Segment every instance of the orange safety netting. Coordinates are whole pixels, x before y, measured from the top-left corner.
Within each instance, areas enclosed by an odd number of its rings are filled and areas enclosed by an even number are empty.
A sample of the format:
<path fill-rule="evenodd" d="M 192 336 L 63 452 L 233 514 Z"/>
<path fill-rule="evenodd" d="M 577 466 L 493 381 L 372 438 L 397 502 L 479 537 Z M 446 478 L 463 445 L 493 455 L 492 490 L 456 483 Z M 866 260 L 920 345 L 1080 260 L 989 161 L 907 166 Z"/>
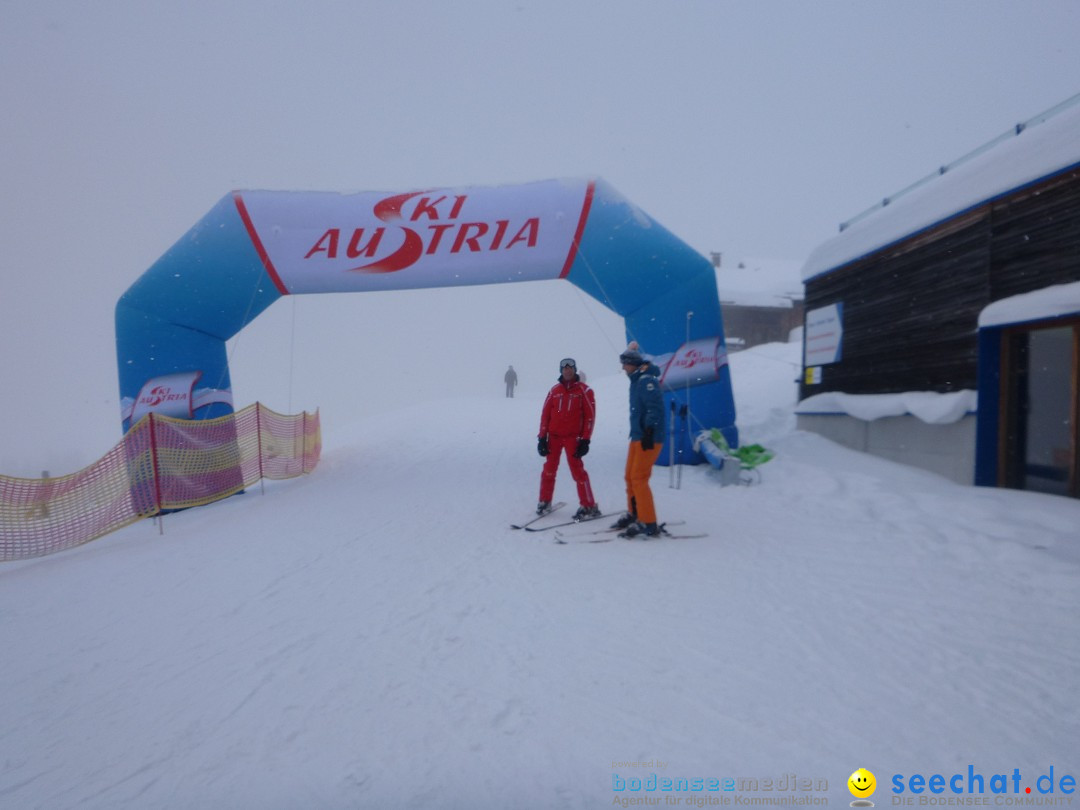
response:
<path fill-rule="evenodd" d="M 29 479 L 0 476 L 0 561 L 24 559 L 54 553 L 88 542 L 138 520 L 164 511 L 206 504 L 233 494 L 263 479 L 286 479 L 313 471 L 322 452 L 319 414 L 280 415 L 257 403 L 230 415 L 206 421 L 188 421 L 150 414 L 138 422 L 110 452 L 94 464 L 74 474 L 55 478 Z"/>

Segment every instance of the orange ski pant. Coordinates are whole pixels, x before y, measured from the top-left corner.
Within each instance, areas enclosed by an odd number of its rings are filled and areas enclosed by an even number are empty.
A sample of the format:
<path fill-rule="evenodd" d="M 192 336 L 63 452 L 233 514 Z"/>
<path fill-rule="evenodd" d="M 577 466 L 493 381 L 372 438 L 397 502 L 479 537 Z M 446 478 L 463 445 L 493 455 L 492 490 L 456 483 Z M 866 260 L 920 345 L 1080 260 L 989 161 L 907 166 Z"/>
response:
<path fill-rule="evenodd" d="M 640 522 L 654 524 L 657 520 L 654 501 L 649 482 L 653 467 L 660 455 L 662 444 L 656 443 L 651 450 L 643 450 L 641 441 L 631 441 L 628 450 L 625 475 L 628 509 L 632 514 L 636 514 Z"/>

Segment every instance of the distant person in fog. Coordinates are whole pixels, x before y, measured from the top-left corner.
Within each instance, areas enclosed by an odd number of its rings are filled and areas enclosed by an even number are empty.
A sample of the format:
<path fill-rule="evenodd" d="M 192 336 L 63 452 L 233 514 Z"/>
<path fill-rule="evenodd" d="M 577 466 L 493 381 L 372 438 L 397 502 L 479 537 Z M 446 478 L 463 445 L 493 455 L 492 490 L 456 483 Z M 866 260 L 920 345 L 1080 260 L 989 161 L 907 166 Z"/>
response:
<path fill-rule="evenodd" d="M 518 377 L 512 365 L 510 365 L 504 376 L 504 380 L 506 385 L 506 398 L 514 398 L 514 390 L 518 382 Z"/>

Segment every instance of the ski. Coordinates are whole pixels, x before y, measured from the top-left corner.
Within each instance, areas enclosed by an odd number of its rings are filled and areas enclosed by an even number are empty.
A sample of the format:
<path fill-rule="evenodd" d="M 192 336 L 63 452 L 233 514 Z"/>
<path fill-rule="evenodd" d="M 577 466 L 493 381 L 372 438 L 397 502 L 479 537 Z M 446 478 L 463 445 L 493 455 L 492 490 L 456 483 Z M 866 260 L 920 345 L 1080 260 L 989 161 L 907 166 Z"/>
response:
<path fill-rule="evenodd" d="M 665 531 L 658 535 L 650 537 L 641 535 L 626 537 L 620 534 L 618 538 L 631 541 L 641 540 L 639 541 L 648 541 L 660 539 L 695 539 L 708 537 L 708 533 L 676 534 Z"/>
<path fill-rule="evenodd" d="M 659 524 L 659 535 L 648 536 L 643 533 L 628 535 L 624 532 L 620 532 L 617 536 L 621 539 L 628 540 L 640 540 L 645 541 L 663 538 L 678 539 L 690 539 L 708 536 L 704 533 L 696 534 L 675 534 L 667 530 L 669 526 L 683 525 L 686 521 L 670 521 Z"/>
<path fill-rule="evenodd" d="M 541 532 L 568 526 L 586 523 L 595 520 L 607 517 L 612 517 L 609 515 L 598 515 L 592 517 L 567 521 L 536 528 L 537 527 L 526 527 L 526 531 L 533 532 Z"/>
<path fill-rule="evenodd" d="M 583 531 L 575 531 L 567 532 L 556 529 L 556 535 L 560 537 L 589 537 L 598 535 L 611 534 L 613 535 L 621 530 L 609 527 L 607 528 Z"/>
<path fill-rule="evenodd" d="M 520 524 L 511 524 L 511 528 L 517 530 L 524 529 L 533 523 L 546 517 L 566 505 L 566 502 L 559 502 L 552 504 L 549 509 L 543 513 L 535 516 L 528 520 Z"/>
<path fill-rule="evenodd" d="M 557 535 L 554 540 L 555 544 L 563 545 L 589 543 L 602 543 L 609 542 L 617 536 L 613 533 L 607 536 L 597 535 L 592 537 L 581 535 L 573 535 L 569 537 L 564 537 Z"/>
<path fill-rule="evenodd" d="M 609 527 L 602 529 L 593 529 L 589 531 L 560 531 L 556 530 L 555 534 L 562 538 L 585 537 L 592 537 L 596 535 L 610 535 L 614 537 L 624 529 L 620 529 Z M 687 521 L 669 521 L 663 526 L 682 526 Z"/>
<path fill-rule="evenodd" d="M 707 533 L 681 534 L 674 534 L 666 531 L 659 535 L 651 537 L 640 535 L 632 537 L 624 537 L 620 534 L 612 532 L 605 534 L 598 534 L 592 537 L 584 535 L 574 535 L 566 537 L 557 535 L 554 543 L 562 545 L 590 543 L 594 544 L 610 542 L 615 539 L 621 539 L 631 541 L 653 541 L 663 539 L 695 539 L 707 537 Z"/>

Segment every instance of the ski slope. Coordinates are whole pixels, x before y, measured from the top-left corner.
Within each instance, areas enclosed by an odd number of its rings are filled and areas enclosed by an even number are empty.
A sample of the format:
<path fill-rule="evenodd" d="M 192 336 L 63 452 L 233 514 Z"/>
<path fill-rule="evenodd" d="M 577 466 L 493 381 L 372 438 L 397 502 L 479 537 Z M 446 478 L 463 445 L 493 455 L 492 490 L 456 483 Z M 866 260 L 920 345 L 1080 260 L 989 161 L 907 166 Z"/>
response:
<path fill-rule="evenodd" d="M 849 451 L 793 427 L 799 346 L 769 345 L 731 356 L 742 438 L 776 450 L 757 486 L 722 487 L 709 467 L 685 468 L 677 490 L 662 467 L 652 477 L 661 520 L 680 519 L 706 539 L 557 546 L 550 535 L 508 530 L 535 505 L 541 464 L 534 441 L 542 395 L 425 398 L 326 433 L 323 461 L 314 474 L 164 518 L 163 534 L 149 521 L 62 555 L 0 566 L 0 808 L 599 808 L 649 798 L 685 805 L 735 796 L 796 805 L 808 797 L 846 807 L 848 774 L 862 766 L 878 775 L 877 806 L 889 803 L 892 774 L 1021 773 L 1029 786 L 1053 765 L 1057 775 L 1079 773 L 1080 710 L 1075 695 L 1080 664 L 1080 502 L 1038 494 L 962 487 L 928 473 Z M 599 422 L 586 463 L 603 509 L 621 509 L 627 380 L 595 373 Z M 690 780 L 757 779 L 758 790 L 733 793 L 615 790 L 653 777 Z M 574 486 L 564 465 L 555 496 L 576 506 Z M 787 776 L 814 784 L 811 792 L 778 789 Z"/>

